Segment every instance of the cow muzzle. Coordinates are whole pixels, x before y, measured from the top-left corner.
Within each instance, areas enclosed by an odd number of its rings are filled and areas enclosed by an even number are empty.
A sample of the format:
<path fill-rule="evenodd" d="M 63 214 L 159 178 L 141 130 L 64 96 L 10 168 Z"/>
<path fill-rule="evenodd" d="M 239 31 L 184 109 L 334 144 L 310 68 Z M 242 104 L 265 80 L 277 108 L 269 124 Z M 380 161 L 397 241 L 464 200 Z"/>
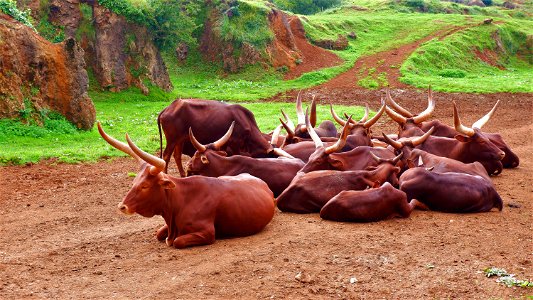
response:
<path fill-rule="evenodd" d="M 118 205 L 118 209 L 123 213 L 127 215 L 131 215 L 134 213 L 130 211 L 127 205 L 126 205 L 122 202 L 121 201 Z"/>

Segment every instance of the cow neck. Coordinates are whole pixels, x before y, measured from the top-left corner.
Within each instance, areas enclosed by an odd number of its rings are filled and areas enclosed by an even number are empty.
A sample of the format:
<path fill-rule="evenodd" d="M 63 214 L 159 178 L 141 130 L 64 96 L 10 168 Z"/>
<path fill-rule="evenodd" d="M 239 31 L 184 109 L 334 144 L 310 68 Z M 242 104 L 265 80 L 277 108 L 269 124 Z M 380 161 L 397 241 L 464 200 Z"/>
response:
<path fill-rule="evenodd" d="M 209 176 L 235 175 L 238 175 L 245 167 L 244 165 L 245 161 L 244 161 L 247 157 L 239 155 L 240 156 L 230 156 L 228 157 L 220 155 L 214 152 L 210 152 L 206 154 L 206 155 L 210 163 L 213 167 L 207 168 L 211 171 L 205 173 Z M 242 157 L 246 157 L 243 160 Z"/>
<path fill-rule="evenodd" d="M 161 202 L 162 202 L 161 212 L 160 214 L 165 220 L 170 229 L 171 225 L 175 217 L 179 212 L 179 210 L 183 202 L 182 196 L 187 194 L 184 189 L 185 185 L 184 183 L 184 179 L 178 178 L 169 177 L 174 183 L 176 185 L 174 189 L 163 189 L 164 197 Z"/>

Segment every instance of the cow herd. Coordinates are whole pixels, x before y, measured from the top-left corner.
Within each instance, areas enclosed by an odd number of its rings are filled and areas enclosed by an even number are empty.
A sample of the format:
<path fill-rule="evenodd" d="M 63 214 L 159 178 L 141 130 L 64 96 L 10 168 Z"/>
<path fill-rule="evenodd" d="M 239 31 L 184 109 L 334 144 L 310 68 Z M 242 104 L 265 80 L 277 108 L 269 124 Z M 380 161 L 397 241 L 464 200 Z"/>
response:
<path fill-rule="evenodd" d="M 135 158 L 140 163 L 140 169 L 128 194 L 118 205 L 119 210 L 127 214 L 137 213 L 145 217 L 161 215 L 166 223 L 156 234 L 157 238 L 177 248 L 211 244 L 219 237 L 246 236 L 259 232 L 273 219 L 276 207 L 283 212 L 302 213 L 319 213 L 323 219 L 351 222 L 372 222 L 394 217 L 408 217 L 414 208 L 455 213 L 487 212 L 494 208 L 502 209 L 502 202 L 489 176 L 501 174 L 503 168 L 518 167 L 519 159 L 505 143 L 499 134 L 482 132 L 481 128 L 490 120 L 498 105 L 470 127 L 461 124 L 457 106 L 453 103 L 454 127 L 449 126 L 437 120 L 429 120 L 435 108 L 435 102 L 430 89 L 427 108 L 417 116 L 395 102 L 387 90 L 378 112 L 370 119 L 367 105 L 363 118 L 358 122 L 345 114 L 343 119 L 329 106 L 333 119 L 342 127 L 338 132 L 334 122 L 326 121 L 316 126 L 316 103 L 313 97 L 310 110 L 303 111 L 301 95 L 296 98 L 297 125 L 282 111 L 281 124 L 268 135 L 259 130 L 253 114 L 242 106 L 197 99 L 176 100 L 158 115 L 158 124 L 161 141 L 163 132 L 166 138 L 166 148 L 161 150 L 161 158 L 140 150 L 126 134 L 126 144 L 106 134 L 98 122 L 98 129 L 102 137 L 111 145 Z M 394 135 L 372 135 L 371 127 L 385 114 L 399 124 L 399 133 Z M 168 175 L 168 165 L 173 155 L 181 177 Z M 192 156 L 185 167 L 182 163 L 181 154 Z M 280 134 L 283 128 L 287 135 Z"/>

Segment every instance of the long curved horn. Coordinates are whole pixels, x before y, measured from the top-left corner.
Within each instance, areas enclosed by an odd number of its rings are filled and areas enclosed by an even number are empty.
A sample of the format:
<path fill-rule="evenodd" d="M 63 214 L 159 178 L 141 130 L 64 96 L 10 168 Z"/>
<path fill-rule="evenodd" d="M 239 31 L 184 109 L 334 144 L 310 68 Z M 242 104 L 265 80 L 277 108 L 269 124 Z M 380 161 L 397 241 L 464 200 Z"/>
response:
<path fill-rule="evenodd" d="M 389 116 L 390 118 L 400 124 L 405 124 L 407 120 L 407 119 L 394 111 L 388 107 L 385 107 L 385 111 Z"/>
<path fill-rule="evenodd" d="M 305 124 L 305 118 L 302 107 L 301 92 L 302 92 L 301 89 L 297 96 L 296 104 L 296 108 L 298 124 Z"/>
<path fill-rule="evenodd" d="M 330 111 L 334 119 L 339 125 L 344 126 L 345 126 L 346 122 L 347 121 L 342 120 L 342 118 L 341 118 L 337 115 L 333 109 L 331 102 L 330 104 Z"/>
<path fill-rule="evenodd" d="M 375 124 L 379 119 L 385 111 L 386 107 L 386 103 L 383 98 L 381 101 L 382 106 L 378 112 L 369 120 L 364 123 L 363 126 L 366 128 L 368 128 Z"/>
<path fill-rule="evenodd" d="M 294 157 L 282 149 L 278 148 L 274 148 L 273 151 L 276 154 L 281 157 L 284 157 L 294 159 Z"/>
<path fill-rule="evenodd" d="M 421 113 L 413 118 L 413 121 L 417 124 L 418 124 L 430 118 L 432 113 L 434 110 L 435 106 L 435 102 L 433 98 L 431 87 L 428 91 L 428 105 L 426 109 Z"/>
<path fill-rule="evenodd" d="M 378 164 L 382 162 L 383 160 L 383 159 L 379 157 L 372 152 L 371 151 L 369 152 L 372 157 Z"/>
<path fill-rule="evenodd" d="M 462 124 L 459 117 L 457 107 L 455 101 L 453 101 L 453 106 L 454 110 L 453 115 L 454 113 L 454 122 L 455 130 L 459 133 L 461 133 L 470 137 L 474 135 L 475 133 L 473 129 L 465 126 L 463 125 Z"/>
<path fill-rule="evenodd" d="M 277 145 L 279 138 L 280 133 L 283 126 L 284 125 L 280 124 L 275 129 L 272 134 L 271 141 L 271 145 Z"/>
<path fill-rule="evenodd" d="M 126 139 L 129 146 L 135 154 L 136 154 L 143 160 L 153 166 L 150 170 L 150 174 L 155 175 L 159 173 L 165 169 L 166 164 L 164 160 L 160 158 L 146 152 L 137 147 L 131 140 L 128 134 L 126 134 Z"/>
<path fill-rule="evenodd" d="M 384 138 L 386 143 L 392 146 L 396 149 L 400 150 L 403 146 L 404 145 L 400 142 L 396 141 L 393 140 L 384 133 L 382 133 L 382 134 Z"/>
<path fill-rule="evenodd" d="M 404 153 L 403 152 L 402 150 L 399 155 L 398 155 L 392 160 L 392 164 L 395 165 L 399 162 Z"/>
<path fill-rule="evenodd" d="M 480 128 L 485 125 L 494 113 L 500 101 L 501 100 L 498 100 L 492 109 L 492 110 L 483 117 L 477 121 L 472 125 L 472 128 L 482 129 Z"/>
<path fill-rule="evenodd" d="M 117 140 L 106 133 L 105 132 L 101 126 L 100 122 L 98 120 L 97 124 L 98 130 L 103 139 L 116 149 L 121 151 L 131 156 L 137 160 L 138 162 L 142 162 L 142 160 L 139 156 L 135 154 L 131 148 L 126 144 Z"/>
<path fill-rule="evenodd" d="M 219 150 L 230 138 L 232 134 L 234 127 L 235 121 L 233 121 L 230 126 L 230 127 L 224 136 L 222 137 L 218 140 L 213 143 L 213 145 L 214 149 Z"/>
<path fill-rule="evenodd" d="M 391 107 L 397 112 L 404 117 L 408 118 L 413 117 L 413 114 L 402 107 L 393 100 L 391 96 L 390 91 L 389 89 L 386 89 L 386 98 L 390 107 Z"/>
<path fill-rule="evenodd" d="M 433 125 L 426 133 L 425 132 L 422 136 L 413 138 L 411 140 L 412 143 L 415 147 L 425 142 L 429 136 L 433 133 L 435 129 Z"/>
<path fill-rule="evenodd" d="M 350 128 L 351 116 L 350 116 L 347 121 L 345 126 L 343 128 L 341 135 L 335 144 L 330 146 L 325 149 L 325 153 L 328 154 L 335 152 L 343 148 L 346 143 L 346 140 L 348 135 L 350 131 Z"/>
<path fill-rule="evenodd" d="M 311 106 L 310 119 L 310 123 L 314 128 L 316 125 L 317 118 L 316 113 L 316 108 L 315 95 L 313 95 L 312 100 Z"/>
<path fill-rule="evenodd" d="M 363 123 L 366 122 L 369 116 L 369 110 L 368 103 L 365 103 L 365 113 L 361 120 L 360 119 L 359 123 Z"/>
<path fill-rule="evenodd" d="M 286 125 L 288 125 L 293 132 L 294 132 L 295 128 L 295 126 L 293 122 L 283 110 L 282 108 L 281 111 L 281 112 L 285 119 Z"/>
<path fill-rule="evenodd" d="M 316 149 L 317 148 L 325 146 L 319 137 L 314 130 L 310 123 L 309 117 L 308 114 L 308 107 L 306 110 L 305 119 L 306 125 L 308 129 L 308 132 L 313 141 L 314 141 Z"/>
<path fill-rule="evenodd" d="M 192 130 L 192 127 L 190 127 L 189 130 L 189 138 L 191 142 L 195 149 L 202 153 L 206 151 L 207 147 L 199 142 L 195 137 Z"/>
<path fill-rule="evenodd" d="M 295 133 L 293 129 L 280 118 L 279 119 L 282 125 L 285 129 L 287 133 L 286 141 L 288 139 L 292 139 L 294 137 Z"/>

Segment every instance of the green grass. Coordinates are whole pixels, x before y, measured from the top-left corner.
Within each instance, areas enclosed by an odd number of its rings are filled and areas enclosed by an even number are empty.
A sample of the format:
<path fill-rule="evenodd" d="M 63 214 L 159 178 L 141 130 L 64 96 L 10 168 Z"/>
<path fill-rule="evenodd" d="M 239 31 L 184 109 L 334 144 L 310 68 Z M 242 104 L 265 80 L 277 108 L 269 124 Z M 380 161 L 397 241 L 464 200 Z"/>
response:
<path fill-rule="evenodd" d="M 533 92 L 533 59 L 531 49 L 525 47 L 526 36 L 533 34 L 533 22 L 508 20 L 503 24 L 497 24 L 474 27 L 457 33 L 441 41 L 433 40 L 428 42 L 423 45 L 405 61 L 400 70 L 402 74 L 400 81 L 421 88 L 430 85 L 437 91 L 456 92 L 481 92 L 485 93 L 504 92 Z M 474 50 L 482 51 L 486 49 L 498 54 L 496 63 L 505 69 L 501 70 L 497 67 L 490 65 L 476 57 Z M 500 38 L 502 47 L 498 47 L 494 36 L 496 32 Z"/>
<path fill-rule="evenodd" d="M 11 164 L 23 164 L 29 162 L 37 162 L 44 159 L 56 158 L 60 162 L 72 163 L 86 161 L 96 161 L 103 157 L 126 156 L 122 153 L 108 145 L 99 135 L 95 126 L 90 132 L 77 130 L 63 118 L 52 121 L 49 126 L 41 127 L 34 125 L 25 125 L 18 121 L 4 119 L 0 121 L 0 165 Z M 125 141 L 125 133 L 129 133 L 133 141 L 139 146 L 147 151 L 154 153 L 159 149 L 159 135 L 157 125 L 157 114 L 170 103 L 164 101 L 142 101 L 126 97 L 121 100 L 112 99 L 102 100 L 106 94 L 91 93 L 92 97 L 100 100 L 95 101 L 97 113 L 97 118 L 102 124 L 107 133 L 120 140 Z M 260 129 L 264 132 L 272 131 L 279 123 L 280 111 L 281 107 L 296 123 L 295 107 L 294 103 L 241 103 L 254 113 Z M 334 106 L 337 112 L 342 113 L 354 114 L 354 119 L 361 118 L 363 113 L 361 107 Z M 317 118 L 319 122 L 325 119 L 332 119 L 329 113 L 329 106 L 318 105 L 317 110 Z"/>

